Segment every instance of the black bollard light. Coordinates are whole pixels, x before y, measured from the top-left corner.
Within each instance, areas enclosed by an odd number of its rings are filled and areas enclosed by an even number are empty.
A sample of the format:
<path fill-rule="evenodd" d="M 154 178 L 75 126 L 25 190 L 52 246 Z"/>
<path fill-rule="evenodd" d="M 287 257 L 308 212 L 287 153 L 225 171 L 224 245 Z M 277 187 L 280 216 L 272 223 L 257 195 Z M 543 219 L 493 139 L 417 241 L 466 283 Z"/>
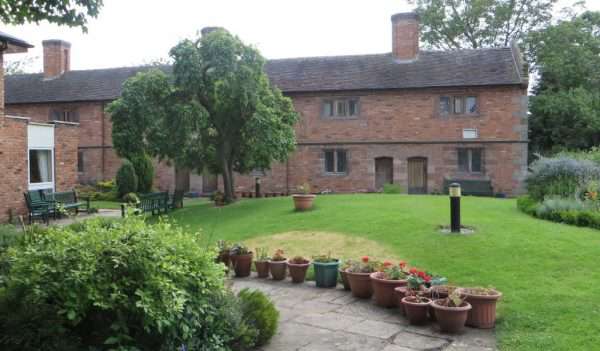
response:
<path fill-rule="evenodd" d="M 451 228 L 451 233 L 461 233 L 460 203 L 461 193 L 461 189 L 460 184 L 456 183 L 452 183 L 449 187 L 450 203 Z"/>
<path fill-rule="evenodd" d="M 258 198 L 262 197 L 261 195 L 260 184 L 261 186 L 261 181 L 260 177 L 255 177 L 255 190 L 256 198 Z"/>

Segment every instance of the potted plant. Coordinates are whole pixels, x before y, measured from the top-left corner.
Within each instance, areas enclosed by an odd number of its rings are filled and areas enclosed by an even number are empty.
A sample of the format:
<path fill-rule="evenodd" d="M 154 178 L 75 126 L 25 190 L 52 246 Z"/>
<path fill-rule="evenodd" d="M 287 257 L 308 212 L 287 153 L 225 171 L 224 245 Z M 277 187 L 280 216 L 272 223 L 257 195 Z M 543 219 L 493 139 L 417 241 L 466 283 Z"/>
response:
<path fill-rule="evenodd" d="M 371 274 L 370 276 L 376 304 L 382 307 L 393 307 L 397 305 L 394 289 L 398 287 L 407 285 L 407 280 L 406 282 L 407 275 L 400 263 L 398 266 L 393 264 L 389 261 L 384 261 L 378 271 Z"/>
<path fill-rule="evenodd" d="M 468 311 L 472 308 L 470 304 L 466 302 L 464 297 L 460 295 L 459 289 L 455 289 L 447 298 L 434 300 L 431 303 L 435 313 L 436 318 L 442 332 L 455 333 L 460 331 L 463 329 L 467 319 Z"/>
<path fill-rule="evenodd" d="M 428 312 L 431 301 L 430 299 L 425 297 L 420 293 L 413 293 L 409 289 L 409 295 L 403 298 L 401 301 L 404 307 L 405 314 L 409 320 L 410 324 L 418 325 L 423 324 L 428 321 Z"/>
<path fill-rule="evenodd" d="M 310 193 L 310 185 L 307 183 L 305 183 L 299 187 L 299 193 L 293 195 L 293 199 L 296 211 L 302 211 L 307 210 L 312 208 L 314 200 L 316 195 Z"/>
<path fill-rule="evenodd" d="M 231 247 L 229 243 L 227 241 L 223 240 L 219 240 L 217 243 L 218 254 L 217 258 L 217 262 L 223 263 L 226 267 L 229 267 L 230 263 L 230 253 Z"/>
<path fill-rule="evenodd" d="M 446 278 L 435 277 L 437 278 L 432 278 L 432 282 L 435 282 L 435 285 L 432 284 L 429 289 L 426 290 L 426 296 L 432 300 L 447 298 L 449 295 L 449 291 L 454 289 L 454 287 L 450 287 L 447 285 L 438 285 L 441 284 L 446 284 L 447 280 Z M 429 310 L 429 316 L 432 321 L 436 321 L 435 313 L 433 308 L 430 303 Z"/>
<path fill-rule="evenodd" d="M 230 259 L 234 269 L 236 277 L 246 277 L 250 275 L 251 270 L 251 266 L 253 254 L 247 247 L 240 243 L 236 243 L 231 247 L 230 254 Z"/>
<path fill-rule="evenodd" d="M 269 261 L 269 269 L 271 276 L 273 280 L 281 280 L 285 279 L 286 275 L 287 264 L 287 260 L 282 249 L 278 249 Z"/>
<path fill-rule="evenodd" d="M 326 288 L 337 287 L 337 281 L 339 265 L 339 259 L 331 257 L 331 252 L 327 255 L 321 255 L 313 257 L 313 264 L 315 275 L 316 286 Z"/>
<path fill-rule="evenodd" d="M 472 308 L 468 313 L 466 325 L 478 328 L 487 329 L 495 327 L 496 313 L 496 303 L 501 298 L 502 293 L 492 288 L 485 288 L 477 287 L 475 288 L 460 288 L 459 292 L 472 307 Z"/>
<path fill-rule="evenodd" d="M 345 270 L 350 287 L 353 296 L 366 299 L 371 298 L 373 292 L 370 275 L 375 272 L 378 265 L 378 261 L 373 261 L 367 256 L 363 256 L 360 261 L 353 261 L 351 265 Z"/>
<path fill-rule="evenodd" d="M 343 284 L 344 290 L 351 290 L 346 271 L 350 266 L 354 264 L 354 260 L 348 259 L 343 262 L 339 269 L 340 276 Z"/>
<path fill-rule="evenodd" d="M 289 260 L 288 260 L 287 264 L 290 275 L 293 283 L 304 283 L 307 270 L 310 265 L 310 261 L 302 256 L 296 256 Z"/>
<path fill-rule="evenodd" d="M 256 258 L 254 262 L 258 278 L 267 278 L 269 274 L 269 257 L 267 253 L 267 248 L 256 248 Z"/>

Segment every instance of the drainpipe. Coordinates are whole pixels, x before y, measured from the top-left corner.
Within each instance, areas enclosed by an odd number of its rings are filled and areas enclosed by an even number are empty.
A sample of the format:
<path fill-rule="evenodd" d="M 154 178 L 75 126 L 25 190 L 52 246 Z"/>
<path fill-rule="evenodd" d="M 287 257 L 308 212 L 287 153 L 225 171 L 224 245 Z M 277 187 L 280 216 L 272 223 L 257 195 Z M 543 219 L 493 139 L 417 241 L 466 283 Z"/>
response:
<path fill-rule="evenodd" d="M 106 178 L 105 177 L 105 102 L 102 102 L 101 106 L 102 110 L 101 117 L 101 139 L 102 137 L 101 144 L 101 173 L 103 182 Z"/>

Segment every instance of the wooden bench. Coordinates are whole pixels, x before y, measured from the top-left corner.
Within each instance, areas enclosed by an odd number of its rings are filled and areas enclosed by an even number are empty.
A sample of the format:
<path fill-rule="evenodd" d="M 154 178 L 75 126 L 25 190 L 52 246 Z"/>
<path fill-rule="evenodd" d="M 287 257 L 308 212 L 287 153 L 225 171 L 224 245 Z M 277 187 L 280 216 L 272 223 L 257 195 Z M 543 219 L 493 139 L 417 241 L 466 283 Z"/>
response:
<path fill-rule="evenodd" d="M 137 208 L 141 210 L 144 213 L 150 212 L 153 215 L 162 213 L 167 213 L 169 208 L 169 197 L 168 192 L 157 192 L 153 193 L 149 193 L 140 195 L 139 198 L 140 202 L 137 204 Z"/>

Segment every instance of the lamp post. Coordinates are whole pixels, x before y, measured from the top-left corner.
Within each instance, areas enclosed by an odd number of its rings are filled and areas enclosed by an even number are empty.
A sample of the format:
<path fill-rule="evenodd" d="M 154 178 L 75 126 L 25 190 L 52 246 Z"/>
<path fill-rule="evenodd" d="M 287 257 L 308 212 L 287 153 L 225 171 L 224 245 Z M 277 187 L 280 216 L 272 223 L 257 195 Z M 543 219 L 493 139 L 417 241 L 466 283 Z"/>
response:
<path fill-rule="evenodd" d="M 451 229 L 451 233 L 461 233 L 461 222 L 460 207 L 461 189 L 460 184 L 456 183 L 452 183 L 449 187 L 450 205 Z"/>

